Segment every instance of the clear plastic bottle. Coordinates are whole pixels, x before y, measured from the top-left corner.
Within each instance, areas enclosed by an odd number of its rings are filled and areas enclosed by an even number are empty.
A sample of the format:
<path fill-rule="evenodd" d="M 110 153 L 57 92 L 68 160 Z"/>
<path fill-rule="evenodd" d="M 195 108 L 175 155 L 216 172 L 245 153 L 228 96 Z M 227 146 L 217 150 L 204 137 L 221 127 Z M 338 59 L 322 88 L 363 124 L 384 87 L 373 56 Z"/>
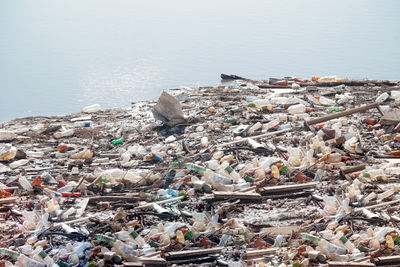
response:
<path fill-rule="evenodd" d="M 60 132 L 56 132 L 54 133 L 54 137 L 58 139 L 61 138 L 65 137 L 69 137 L 75 134 L 75 130 L 73 129 L 65 130 L 64 128 L 64 130 Z"/>
<path fill-rule="evenodd" d="M 46 252 L 40 247 L 38 247 L 33 253 L 33 259 L 38 260 L 36 261 L 42 262 L 46 264 L 46 266 L 53 266 L 54 264 L 54 262 L 52 258 L 48 256 Z"/>
<path fill-rule="evenodd" d="M 17 260 L 17 266 L 24 267 L 46 267 L 46 264 L 35 260 L 24 255 L 25 254 L 20 254 Z"/>
<path fill-rule="evenodd" d="M 293 105 L 288 108 L 287 111 L 290 114 L 300 114 L 305 113 L 306 109 L 305 105 L 303 104 L 295 104 L 297 105 Z"/>

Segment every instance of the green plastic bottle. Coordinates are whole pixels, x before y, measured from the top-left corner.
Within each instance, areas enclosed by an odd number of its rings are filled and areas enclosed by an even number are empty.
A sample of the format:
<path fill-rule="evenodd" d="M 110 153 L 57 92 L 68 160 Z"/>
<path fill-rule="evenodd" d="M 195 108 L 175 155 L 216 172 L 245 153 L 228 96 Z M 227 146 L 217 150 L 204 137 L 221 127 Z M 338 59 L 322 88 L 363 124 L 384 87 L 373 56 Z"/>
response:
<path fill-rule="evenodd" d="M 112 140 L 112 144 L 114 145 L 118 145 L 123 143 L 125 141 L 123 140 L 125 139 L 121 138 L 117 140 Z"/>

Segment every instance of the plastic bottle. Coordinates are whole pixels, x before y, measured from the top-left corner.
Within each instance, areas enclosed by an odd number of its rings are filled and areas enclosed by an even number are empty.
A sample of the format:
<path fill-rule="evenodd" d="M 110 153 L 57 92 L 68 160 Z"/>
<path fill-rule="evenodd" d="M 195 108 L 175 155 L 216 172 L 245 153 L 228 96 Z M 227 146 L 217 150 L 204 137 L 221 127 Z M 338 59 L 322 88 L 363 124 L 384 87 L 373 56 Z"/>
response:
<path fill-rule="evenodd" d="M 100 111 L 101 107 L 100 104 L 92 104 L 94 105 L 90 105 L 85 107 L 81 110 L 81 112 L 88 113 L 92 113 Z"/>
<path fill-rule="evenodd" d="M 223 169 L 226 170 L 228 174 L 232 177 L 235 182 L 239 181 L 240 177 L 239 173 L 238 173 L 230 166 L 229 166 L 227 162 L 226 161 L 226 165 L 228 165 L 228 166 Z M 221 165 L 224 165 L 225 167 L 225 162 Z"/>
<path fill-rule="evenodd" d="M 278 167 L 276 165 L 272 165 L 271 168 L 271 173 L 274 178 L 278 179 L 280 176 Z"/>
<path fill-rule="evenodd" d="M 114 145 L 118 145 L 123 143 L 124 141 L 124 139 L 122 138 L 116 140 L 112 140 L 112 144 Z"/>
<path fill-rule="evenodd" d="M 316 244 L 318 244 L 320 240 L 320 238 L 316 236 L 306 233 L 302 233 L 301 236 L 302 240 L 303 240 L 315 243 Z"/>
<path fill-rule="evenodd" d="M 262 128 L 263 126 L 263 124 L 259 122 L 258 122 L 252 126 L 248 129 L 248 133 L 251 135 L 252 134 L 256 131 Z"/>
<path fill-rule="evenodd" d="M 54 264 L 54 262 L 52 258 L 48 256 L 46 252 L 40 247 L 38 247 L 33 253 L 34 256 L 33 257 L 34 259 L 40 262 L 42 262 L 46 264 L 46 266 L 53 266 Z"/>
<path fill-rule="evenodd" d="M 97 240 L 105 242 L 111 245 L 113 245 L 115 243 L 116 239 L 112 237 L 105 235 L 101 234 L 97 234 L 96 237 Z"/>
<path fill-rule="evenodd" d="M 79 159 L 88 160 L 92 159 L 93 156 L 93 152 L 88 149 L 84 149 L 84 150 L 79 152 L 72 155 L 71 156 L 70 158 L 73 159 Z"/>
<path fill-rule="evenodd" d="M 339 231 L 337 235 L 337 239 L 338 237 L 339 239 L 344 245 L 350 253 L 354 251 L 356 249 L 353 243 L 349 240 L 347 238 L 342 231 Z"/>
<path fill-rule="evenodd" d="M 263 129 L 262 132 L 265 132 L 272 128 L 273 128 L 279 125 L 280 121 L 281 120 L 275 119 L 277 120 L 273 120 L 263 125 Z"/>
<path fill-rule="evenodd" d="M 208 140 L 208 139 L 205 135 L 203 138 L 202 136 L 200 143 L 201 141 L 201 145 L 203 148 L 207 148 L 209 143 Z"/>
<path fill-rule="evenodd" d="M 31 185 L 31 183 L 29 183 L 27 179 L 23 176 L 19 176 L 18 180 L 20 185 L 21 185 L 21 187 L 27 191 L 33 191 L 33 189 Z"/>
<path fill-rule="evenodd" d="M 287 111 L 290 114 L 298 114 L 305 113 L 306 109 L 305 105 L 303 104 L 295 104 L 297 105 L 293 105 L 288 108 Z"/>
<path fill-rule="evenodd" d="M 390 189 L 391 190 L 388 190 L 384 192 L 377 195 L 377 199 L 380 200 L 386 199 L 387 198 L 393 195 L 394 194 L 394 190 Z"/>
<path fill-rule="evenodd" d="M 202 166 L 192 163 L 186 163 L 186 168 L 189 170 L 197 172 L 203 174 L 205 170 L 206 169 Z"/>
<path fill-rule="evenodd" d="M 58 139 L 61 138 L 65 137 L 69 137 L 73 135 L 74 135 L 75 131 L 74 129 L 70 129 L 68 130 L 64 130 L 60 132 L 55 132 L 53 136 Z"/>
<path fill-rule="evenodd" d="M 135 231 L 134 232 L 133 228 L 130 234 L 130 235 L 138 246 L 141 248 L 143 248 L 146 244 L 145 240 Z"/>
<path fill-rule="evenodd" d="M 321 251 L 322 252 L 328 256 L 333 257 L 331 256 L 339 255 L 343 255 L 347 254 L 347 249 L 340 247 L 329 242 L 324 239 L 321 239 L 318 243 L 318 247 Z"/>
<path fill-rule="evenodd" d="M 15 259 L 17 259 L 20 255 L 21 254 L 17 252 L 7 248 L 0 248 L 0 254 L 3 255 L 14 258 Z"/>
<path fill-rule="evenodd" d="M 61 219 L 65 219 L 69 217 L 67 216 L 69 216 L 76 212 L 76 209 L 73 207 L 70 208 L 62 214 Z"/>
<path fill-rule="evenodd" d="M 371 200 L 375 199 L 377 195 L 376 194 L 375 192 L 372 192 L 366 196 L 363 200 L 364 201 L 362 201 L 364 205 L 368 204 Z"/>
<path fill-rule="evenodd" d="M 177 230 L 176 233 L 176 239 L 180 244 L 184 244 L 185 239 L 183 234 L 181 230 Z"/>
<path fill-rule="evenodd" d="M 0 147 L 0 161 L 5 161 L 13 159 L 16 156 L 17 150 L 16 148 L 8 144 L 7 144 L 4 146 Z"/>
<path fill-rule="evenodd" d="M 118 255 L 120 255 L 123 259 L 128 260 L 129 258 L 137 255 L 137 250 L 131 246 L 128 245 L 124 243 L 119 240 L 117 240 L 113 245 Z"/>
<path fill-rule="evenodd" d="M 9 164 L 9 167 L 13 169 L 23 166 L 29 163 L 29 160 L 27 159 L 20 159 L 22 160 L 15 161 Z"/>
<path fill-rule="evenodd" d="M 8 131 L 0 130 L 0 141 L 10 141 L 14 140 L 17 136 L 16 134 L 10 131 Z"/>
<path fill-rule="evenodd" d="M 29 258 L 23 254 L 20 254 L 20 255 L 17 260 L 17 265 L 23 267 L 28 267 L 26 266 L 33 267 L 46 267 L 46 264 L 43 263 L 30 258 Z"/>
<path fill-rule="evenodd" d="M 283 236 L 279 234 L 276 238 L 273 245 L 275 247 L 281 247 L 283 242 L 285 241 L 285 240 Z"/>
<path fill-rule="evenodd" d="M 389 98 L 389 94 L 386 92 L 383 93 L 379 96 L 376 98 L 376 102 L 381 103 L 388 99 Z"/>

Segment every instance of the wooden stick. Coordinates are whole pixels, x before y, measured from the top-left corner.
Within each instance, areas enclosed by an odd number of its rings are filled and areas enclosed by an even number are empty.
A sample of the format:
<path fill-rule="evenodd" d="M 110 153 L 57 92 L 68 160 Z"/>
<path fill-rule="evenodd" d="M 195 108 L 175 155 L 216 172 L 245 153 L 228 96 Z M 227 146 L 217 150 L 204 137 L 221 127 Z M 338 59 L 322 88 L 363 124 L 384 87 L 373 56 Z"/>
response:
<path fill-rule="evenodd" d="M 278 248 L 266 248 L 268 249 L 251 250 L 247 250 L 246 252 L 246 256 L 248 257 L 252 257 L 256 256 L 272 254 L 276 253 L 277 249 Z"/>
<path fill-rule="evenodd" d="M 344 176 L 345 176 L 345 174 L 351 173 L 353 172 L 360 171 L 364 169 L 365 169 L 366 165 L 364 164 L 361 165 L 348 167 L 344 167 L 340 169 L 341 174 Z"/>
<path fill-rule="evenodd" d="M 0 205 L 3 204 L 7 204 L 16 202 L 17 198 L 18 197 L 10 197 L 8 198 L 4 198 L 0 199 Z"/>
<path fill-rule="evenodd" d="M 185 198 L 185 196 L 178 196 L 180 197 L 176 197 L 160 201 L 147 203 L 143 205 L 137 207 L 134 209 L 139 209 L 153 207 L 153 204 L 161 204 L 177 201 L 181 200 Z"/>
<path fill-rule="evenodd" d="M 258 200 L 262 199 L 262 197 L 259 193 L 249 192 L 220 192 L 216 191 L 218 192 L 213 192 L 214 196 L 214 198 L 219 199 L 247 199 Z"/>
<path fill-rule="evenodd" d="M 340 267 L 344 266 L 359 267 L 375 267 L 376 265 L 372 263 L 368 263 L 350 262 L 344 262 L 332 261 L 328 261 L 328 266 L 331 267 Z"/>
<path fill-rule="evenodd" d="M 210 254 L 214 253 L 218 253 L 224 248 L 220 247 L 216 247 L 214 248 L 204 249 L 194 250 L 190 250 L 173 252 L 169 252 L 165 254 L 166 259 L 169 260 L 167 259 L 179 258 L 196 256 Z"/>
<path fill-rule="evenodd" d="M 297 184 L 291 185 L 273 186 L 269 187 L 265 187 L 261 189 L 261 192 L 265 194 L 269 193 L 273 193 L 287 191 L 291 191 L 305 189 L 315 188 L 318 183 L 316 182 L 311 182 L 313 183 Z"/>
<path fill-rule="evenodd" d="M 361 208 L 356 209 L 355 211 L 359 211 L 363 209 L 363 208 L 367 209 L 371 209 L 378 208 L 391 205 L 395 204 L 400 203 L 400 200 L 394 200 L 392 201 L 386 202 L 374 205 L 368 206 Z"/>
<path fill-rule="evenodd" d="M 284 130 L 274 131 L 276 132 L 272 132 L 250 137 L 253 139 L 258 139 L 270 136 L 278 135 L 285 132 L 292 130 L 290 129 L 282 129 Z M 226 143 L 221 144 L 214 146 L 217 148 L 218 148 L 230 145 L 238 144 L 240 143 L 249 142 L 248 139 L 249 138 L 243 138 L 243 139 Z"/>
<path fill-rule="evenodd" d="M 341 112 L 339 112 L 331 114 L 321 117 L 313 119 L 307 120 L 305 122 L 308 127 L 311 125 L 319 123 L 324 122 L 337 118 L 350 115 L 355 113 L 364 112 L 370 109 L 374 108 L 378 108 L 379 104 L 379 103 L 376 102 L 374 103 L 363 106 L 351 109 Z"/>

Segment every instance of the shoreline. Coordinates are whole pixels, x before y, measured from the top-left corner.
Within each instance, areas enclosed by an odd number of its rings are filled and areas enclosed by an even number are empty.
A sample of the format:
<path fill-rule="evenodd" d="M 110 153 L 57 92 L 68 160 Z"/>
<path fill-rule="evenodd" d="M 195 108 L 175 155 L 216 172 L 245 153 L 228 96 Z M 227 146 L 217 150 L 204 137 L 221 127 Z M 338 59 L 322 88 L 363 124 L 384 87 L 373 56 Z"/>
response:
<path fill-rule="evenodd" d="M 102 110 L 96 105 L 85 107 L 83 112 L 53 116 L 34 116 L 10 120 L 0 131 L 0 213 L 0 225 L 1 240 L 0 263 L 10 262 L 24 264 L 38 262 L 72 264 L 78 259 L 83 262 L 94 262 L 96 266 L 122 264 L 156 263 L 163 266 L 169 264 L 226 265 L 251 264 L 281 266 L 320 264 L 336 261 L 348 264 L 361 259 L 370 266 L 390 260 L 399 262 L 400 210 L 394 206 L 400 197 L 400 81 L 347 80 L 337 77 L 313 77 L 314 81 L 296 78 L 284 79 L 252 80 L 232 75 L 221 75 L 226 79 L 234 79 L 236 84 L 166 90 L 157 101 L 139 101 L 126 108 Z M 47 252 L 48 258 L 39 256 L 31 245 Z M 67 249 L 69 256 L 65 256 L 60 249 Z"/>

